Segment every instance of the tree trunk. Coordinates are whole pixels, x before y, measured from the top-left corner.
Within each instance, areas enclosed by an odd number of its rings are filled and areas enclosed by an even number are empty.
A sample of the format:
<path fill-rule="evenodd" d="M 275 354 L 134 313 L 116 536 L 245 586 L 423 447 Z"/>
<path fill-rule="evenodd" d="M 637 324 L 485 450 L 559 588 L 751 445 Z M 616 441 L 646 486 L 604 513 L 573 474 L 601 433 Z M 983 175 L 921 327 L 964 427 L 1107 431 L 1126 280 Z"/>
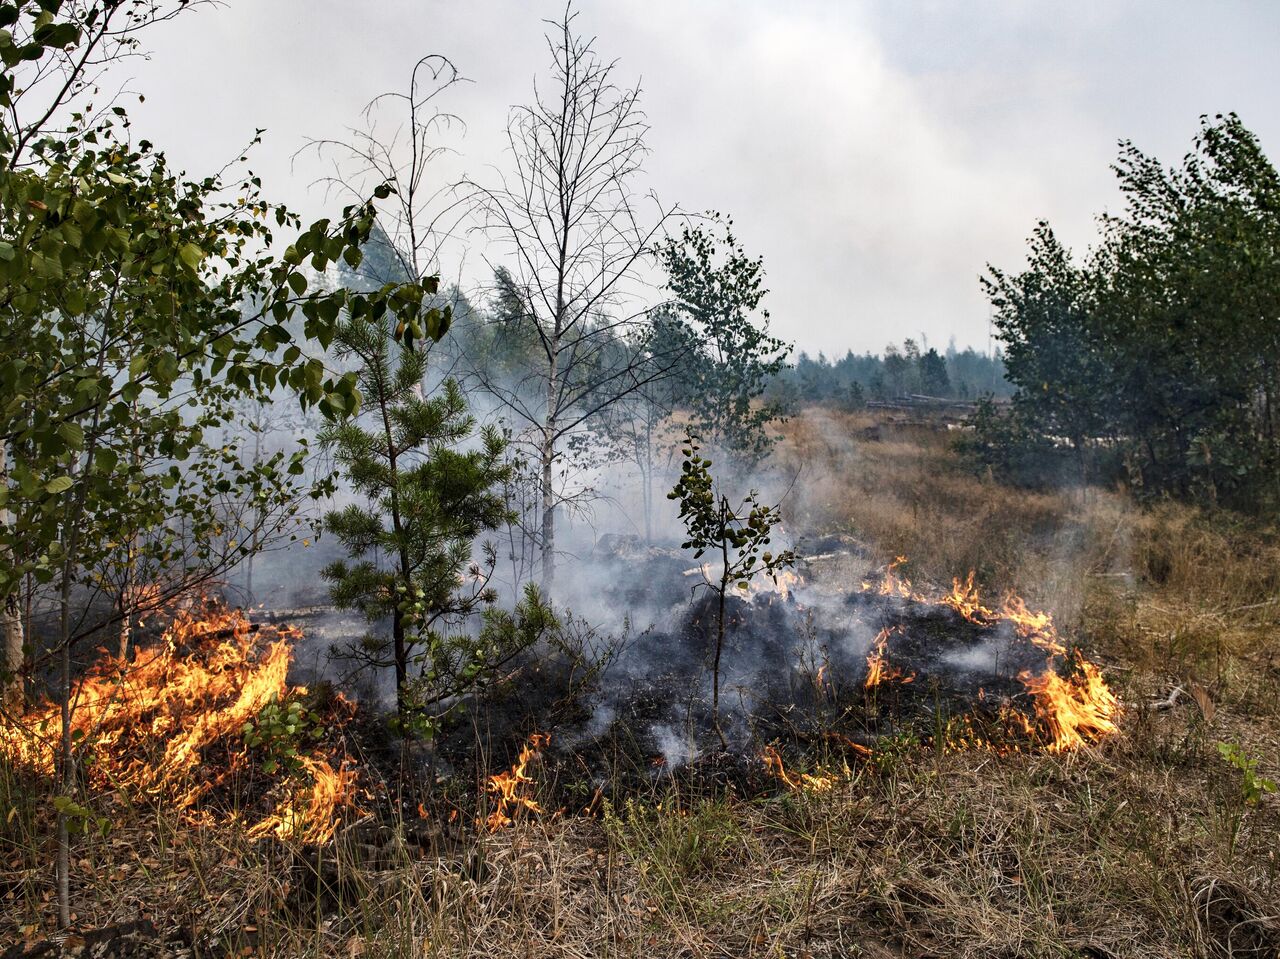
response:
<path fill-rule="evenodd" d="M 546 404 L 540 454 L 541 476 L 541 550 L 542 568 L 541 585 L 546 596 L 550 597 L 555 575 L 555 492 L 553 482 L 553 469 L 555 458 L 555 432 L 557 424 L 558 380 L 558 356 L 564 308 L 561 298 L 557 306 L 557 314 L 554 332 L 549 350 Z"/>
<path fill-rule="evenodd" d="M 117 658 L 122 661 L 126 659 L 130 644 L 133 614 L 131 606 L 126 601 L 122 601 L 120 611 L 121 618 L 118 639 L 118 649 Z"/>
<path fill-rule="evenodd" d="M 380 383 L 377 397 L 385 439 L 388 459 L 392 529 L 398 549 L 399 576 L 405 592 L 404 597 L 408 601 L 413 595 L 413 569 L 408 552 L 407 535 L 400 508 L 398 466 L 398 457 L 388 399 L 384 385 Z M 401 786 L 404 782 L 407 757 L 408 720 L 405 692 L 409 662 L 409 647 L 407 643 L 402 610 L 397 607 L 392 614 L 394 668 L 396 675 L 396 703 L 402 741 Z"/>
<path fill-rule="evenodd" d="M 541 458 L 541 524 L 540 541 L 542 574 L 541 583 L 544 592 L 549 596 L 554 581 L 555 569 L 554 515 L 555 509 L 553 482 L 554 448 L 548 431 L 542 443 Z"/>
<path fill-rule="evenodd" d="M 3 677 L 3 693 L 0 699 L 5 709 L 20 713 L 25 702 L 23 677 L 24 633 L 18 593 L 14 592 L 4 598 L 3 609 L 0 615 L 3 619 L 3 658 L 0 662 L 0 673 Z"/>
<path fill-rule="evenodd" d="M 10 593 L 4 597 L 0 617 L 3 627 L 2 645 L 0 649 L 0 703 L 7 709 L 16 712 L 21 711 L 24 700 L 24 687 L 22 678 L 24 635 L 19 599 L 20 593 L 20 584 L 15 582 Z M 0 488 L 7 488 L 8 480 L 5 443 L 0 442 Z M 12 527 L 12 513 L 6 508 L 0 508 L 0 527 Z M 15 565 L 11 551 L 6 548 L 0 552 L 0 562 L 12 569 Z"/>
<path fill-rule="evenodd" d="M 393 643 L 394 665 L 396 680 L 396 699 L 397 713 L 402 726 L 401 734 L 406 735 L 407 711 L 405 697 L 405 686 L 407 682 L 408 670 L 408 652 L 402 615 L 397 610 L 393 615 Z"/>
<path fill-rule="evenodd" d="M 77 787 L 72 723 L 71 592 L 80 528 L 83 519 L 86 491 L 82 483 L 74 501 L 69 505 L 61 534 L 64 558 L 62 565 L 59 602 L 60 624 L 59 634 L 60 654 L 60 746 L 58 758 L 58 781 L 60 794 L 68 800 L 74 799 Z M 60 927 L 66 929 L 70 924 L 70 823 L 66 812 L 58 811 L 58 840 L 56 862 L 57 895 Z M 98 420 L 95 416 L 82 465 L 69 471 L 74 480 L 92 469 L 96 452 Z"/>
<path fill-rule="evenodd" d="M 643 452 L 644 460 L 644 465 L 642 469 L 642 480 L 644 485 L 643 499 L 646 545 L 652 547 L 653 480 L 652 423 L 646 418 L 646 432 L 645 447 Z"/>
<path fill-rule="evenodd" d="M 253 568 L 257 547 L 256 541 L 257 531 L 256 527 L 261 525 L 261 517 L 257 517 L 254 534 L 254 538 L 246 562 L 245 597 L 246 606 L 252 607 L 254 602 L 253 583 Z M 255 468 L 261 463 L 261 431 L 258 427 L 254 432 L 254 456 L 253 461 Z M 261 404 L 259 404 L 259 413 L 257 426 L 261 428 Z"/>
<path fill-rule="evenodd" d="M 120 626 L 118 640 L 118 658 L 123 662 L 127 656 L 130 644 L 132 624 L 136 603 L 137 592 L 135 584 L 136 558 L 136 536 L 131 539 L 126 556 L 126 564 L 119 601 Z"/>
<path fill-rule="evenodd" d="M 119 610 L 121 618 L 118 642 L 118 658 L 123 662 L 127 655 L 130 643 L 132 623 L 138 592 L 136 584 L 136 571 L 139 534 L 135 531 L 130 535 L 126 553 L 126 562 L 119 604 Z M 131 460 L 135 469 L 140 468 L 138 449 L 140 442 L 135 428 L 132 432 L 132 447 Z M 135 415 L 139 407 L 136 398 L 132 405 Z"/>
<path fill-rule="evenodd" d="M 722 536 L 722 572 L 718 596 L 717 631 L 713 662 L 713 717 L 715 730 L 720 740 L 723 749 L 727 749 L 727 741 L 720 724 L 719 696 L 720 690 L 720 666 L 725 634 L 726 593 L 730 574 L 727 542 Z M 723 509 L 722 511 L 722 529 L 723 527 Z"/>
<path fill-rule="evenodd" d="M 71 570 L 69 559 L 64 565 L 60 596 L 60 632 L 61 654 L 60 658 L 61 728 L 59 756 L 59 793 L 70 800 L 75 790 L 73 759 L 71 718 L 70 589 Z M 65 929 L 70 926 L 70 830 L 67 813 L 60 811 L 58 817 L 56 872 L 59 927 Z"/>

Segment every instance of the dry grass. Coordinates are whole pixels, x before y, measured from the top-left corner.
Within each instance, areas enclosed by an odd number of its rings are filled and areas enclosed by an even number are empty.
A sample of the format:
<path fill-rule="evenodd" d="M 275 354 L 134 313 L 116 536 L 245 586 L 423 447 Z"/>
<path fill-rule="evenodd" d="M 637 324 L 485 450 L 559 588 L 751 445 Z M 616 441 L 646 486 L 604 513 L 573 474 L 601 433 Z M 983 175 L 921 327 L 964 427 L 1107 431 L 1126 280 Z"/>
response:
<path fill-rule="evenodd" d="M 306 878 L 274 846 L 250 844 L 229 829 L 194 829 L 157 810 L 117 811 L 121 827 L 107 837 L 78 840 L 75 896 L 83 923 L 97 925 L 150 912 L 220 944 L 220 951 L 282 956 L 669 956 L 1276 957 L 1280 950 L 1280 796 L 1245 804 L 1240 773 L 1217 754 L 1218 741 L 1238 743 L 1266 776 L 1280 778 L 1280 644 L 1280 548 L 1267 531 L 1170 504 L 1141 510 L 1119 492 L 1027 493 L 966 473 L 949 451 L 946 434 L 920 429 L 886 430 L 878 443 L 854 440 L 868 421 L 815 413 L 792 422 L 778 460 L 784 473 L 805 464 L 790 507 L 793 531 L 848 532 L 882 560 L 908 554 L 915 575 L 941 582 L 972 567 L 991 589 L 1015 589 L 1054 612 L 1065 631 L 1105 662 L 1128 707 L 1121 736 L 1091 751 L 1066 756 L 941 753 L 908 746 L 858 770 L 831 793 L 676 801 L 661 790 L 608 809 L 600 819 L 553 816 L 480 839 L 480 860 L 410 856 L 377 867 L 338 845 L 331 902 L 305 896 Z M 0 816 L 16 810 L 4 828 L 1 943 L 26 924 L 49 927 L 48 809 L 0 775 Z M 1148 708 L 1175 684 L 1196 692 L 1167 709 Z"/>
<path fill-rule="evenodd" d="M 969 471 L 951 450 L 952 434 L 919 426 L 885 427 L 878 442 L 857 439 L 873 421 L 868 417 L 813 411 L 791 422 L 777 458 L 780 473 L 798 478 L 789 504 L 793 525 L 802 531 L 847 533 L 868 545 L 879 562 L 905 554 L 911 574 L 940 583 L 975 569 L 979 582 L 996 593 L 1010 590 L 1054 614 L 1060 627 L 1132 666 L 1168 675 L 1214 682 L 1236 657 L 1275 667 L 1273 634 L 1280 623 L 1280 544 L 1274 531 L 1225 514 L 1210 514 L 1169 502 L 1141 509 L 1121 491 L 1099 489 L 1035 492 L 1011 488 Z"/>
<path fill-rule="evenodd" d="M 412 859 L 380 870 L 350 859 L 333 871 L 334 897 L 321 908 L 300 891 L 306 876 L 225 830 L 203 830 L 160 819 L 113 837 L 82 841 L 76 887 L 83 921 L 96 926 L 150 912 L 196 930 L 222 954 L 403 956 L 486 957 L 501 952 L 524 956 L 1216 956 L 1231 935 L 1237 948 L 1266 928 L 1264 902 L 1275 903 L 1277 818 L 1274 806 L 1249 811 L 1233 844 L 1230 787 L 1195 746 L 1179 745 L 1176 762 L 1154 760 L 1149 749 L 1127 741 L 1101 753 L 1063 758 L 964 754 L 929 758 L 907 755 L 885 771 L 865 770 L 830 794 L 784 794 L 747 801 L 711 800 L 676 810 L 665 796 L 636 799 L 598 821 L 568 818 L 529 823 L 482 840 L 480 871 L 452 860 Z M 1230 929 L 1198 908 L 1196 894 L 1212 882 L 1230 891 L 1238 917 Z M 1189 716 L 1163 717 L 1153 734 L 1164 740 L 1203 740 Z"/>

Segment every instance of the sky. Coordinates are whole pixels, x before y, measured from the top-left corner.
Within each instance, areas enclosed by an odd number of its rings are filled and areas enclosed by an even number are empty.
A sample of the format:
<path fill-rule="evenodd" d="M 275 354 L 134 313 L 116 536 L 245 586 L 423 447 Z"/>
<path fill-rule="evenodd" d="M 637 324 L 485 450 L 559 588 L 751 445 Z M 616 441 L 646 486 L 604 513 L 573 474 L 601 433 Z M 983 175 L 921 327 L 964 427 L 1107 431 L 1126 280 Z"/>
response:
<path fill-rule="evenodd" d="M 1200 115 L 1236 111 L 1270 151 L 1280 148 L 1280 5 L 1268 2 L 1032 2 L 1028 0 L 770 0 L 580 0 L 576 24 L 625 83 L 639 83 L 650 128 L 642 188 L 689 212 L 717 209 L 731 215 L 745 248 L 764 257 L 773 331 L 811 354 L 875 351 L 909 336 L 936 346 L 989 348 L 989 310 L 978 280 L 988 263 L 1016 269 L 1036 221 L 1047 218 L 1070 247 L 1083 251 L 1093 241 L 1095 215 L 1122 205 L 1110 166 L 1122 138 L 1171 163 L 1189 149 Z M 511 105 L 526 102 L 549 63 L 542 20 L 562 14 L 563 0 L 231 0 L 178 19 L 150 35 L 150 60 L 128 64 L 128 87 L 146 93 L 146 102 L 130 108 L 136 128 L 192 174 L 212 172 L 237 153 L 259 127 L 268 131 L 250 157 L 268 196 L 313 217 L 334 213 L 341 203 L 316 182 L 330 167 L 303 148 L 310 139 L 341 137 L 378 93 L 404 89 L 415 61 L 427 54 L 447 55 L 470 82 L 450 89 L 442 105 L 466 124 L 449 131 L 438 175 L 442 186 L 465 175 L 482 180 L 508 167 L 504 131 Z M 447 252 L 443 272 L 468 284 L 479 281 L 485 256 L 461 245 Z"/>

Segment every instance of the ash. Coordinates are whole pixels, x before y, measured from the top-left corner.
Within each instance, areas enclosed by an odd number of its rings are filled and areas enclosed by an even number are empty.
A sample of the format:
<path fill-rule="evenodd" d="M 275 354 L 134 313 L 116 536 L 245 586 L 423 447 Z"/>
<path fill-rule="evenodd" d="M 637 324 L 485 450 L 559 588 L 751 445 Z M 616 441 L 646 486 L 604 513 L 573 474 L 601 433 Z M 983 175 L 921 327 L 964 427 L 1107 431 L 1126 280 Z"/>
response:
<path fill-rule="evenodd" d="M 885 737 L 992 739 L 1013 724 L 1025 735 L 1034 716 L 1034 702 L 1020 676 L 1054 669 L 1053 653 L 1028 641 L 1009 620 L 976 621 L 951 606 L 914 595 L 885 594 L 864 584 L 892 575 L 892 569 L 874 569 L 857 543 L 834 536 L 807 544 L 793 582 L 760 583 L 745 596 L 736 590 L 727 597 L 719 724 L 728 745 L 722 748 L 712 707 L 711 663 L 716 635 L 717 598 L 684 554 L 618 537 L 595 555 L 594 612 L 611 611 L 622 628 L 590 649 L 595 661 L 584 664 L 585 651 L 541 650 L 512 688 L 473 702 L 468 716 L 440 745 L 442 755 L 461 763 L 481 732 L 493 743 L 494 756 L 512 756 L 532 729 L 552 732 L 549 760 L 564 775 L 606 790 L 615 786 L 621 768 L 630 779 L 651 780 L 699 769 L 716 772 L 756 762 L 763 744 L 780 743 L 811 754 L 817 745 L 862 757 Z"/>

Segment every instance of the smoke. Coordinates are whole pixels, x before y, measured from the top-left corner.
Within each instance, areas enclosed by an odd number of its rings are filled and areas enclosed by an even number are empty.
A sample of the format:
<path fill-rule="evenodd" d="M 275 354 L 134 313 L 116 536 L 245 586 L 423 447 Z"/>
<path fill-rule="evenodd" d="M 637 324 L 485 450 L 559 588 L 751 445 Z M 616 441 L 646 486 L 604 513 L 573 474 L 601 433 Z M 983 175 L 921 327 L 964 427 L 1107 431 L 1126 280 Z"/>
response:
<path fill-rule="evenodd" d="M 757 576 L 750 593 L 729 595 L 719 680 L 720 713 L 714 714 L 715 568 L 706 568 L 680 545 L 684 534 L 675 503 L 665 497 L 678 469 L 676 436 L 657 450 L 649 476 L 627 457 L 610 454 L 608 438 L 588 431 L 565 451 L 556 494 L 566 504 L 557 514 L 558 575 L 550 597 L 562 621 L 587 622 L 603 639 L 598 649 L 530 651 L 508 701 L 465 702 L 468 710 L 483 706 L 488 727 L 515 740 L 550 722 L 560 748 L 592 751 L 623 740 L 640 763 L 669 771 L 704 758 L 722 734 L 733 750 L 744 751 L 763 739 L 822 736 L 835 715 L 845 715 L 844 735 L 872 739 L 938 713 L 967 711 L 981 695 L 1005 702 L 1025 694 L 1015 679 L 1021 669 L 1045 666 L 1042 653 L 1029 653 L 1007 623 L 979 629 L 953 612 L 892 597 L 867 598 L 860 585 L 871 572 L 861 544 L 837 535 L 797 540 L 789 529 L 816 525 L 803 515 L 799 527 L 775 528 L 772 550 L 796 549 L 801 581 L 782 589 Z M 362 701 L 388 707 L 395 697 L 389 671 L 353 677 L 327 655 L 330 648 L 389 631 L 389 625 L 333 609 L 320 571 L 342 552 L 332 537 L 306 538 L 254 562 L 252 600 L 301 626 L 306 637 L 297 652 L 295 671 L 309 682 L 322 677 L 355 686 Z M 768 460 L 754 471 L 732 470 L 730 458 L 712 450 L 717 482 L 732 501 L 755 489 L 766 503 L 814 500 L 814 487 L 839 480 L 783 472 Z M 492 583 L 507 609 L 517 602 L 522 586 L 539 572 L 528 534 L 537 517 L 536 508 L 519 523 L 489 535 L 499 559 Z M 475 419 L 511 431 L 514 451 L 529 451 L 531 436 L 519 434 L 508 405 L 473 384 L 467 395 Z M 885 648 L 896 681 L 867 689 L 871 659 L 887 627 L 896 632 Z M 423 387 L 430 393 L 458 366 L 444 353 Z M 351 489 L 338 477 L 335 495 L 316 507 L 317 514 L 352 500 Z M 810 427 L 847 453 L 848 438 L 817 421 Z M 593 674 L 590 688 L 572 687 L 573 709 L 563 707 L 566 691 L 584 670 Z"/>

